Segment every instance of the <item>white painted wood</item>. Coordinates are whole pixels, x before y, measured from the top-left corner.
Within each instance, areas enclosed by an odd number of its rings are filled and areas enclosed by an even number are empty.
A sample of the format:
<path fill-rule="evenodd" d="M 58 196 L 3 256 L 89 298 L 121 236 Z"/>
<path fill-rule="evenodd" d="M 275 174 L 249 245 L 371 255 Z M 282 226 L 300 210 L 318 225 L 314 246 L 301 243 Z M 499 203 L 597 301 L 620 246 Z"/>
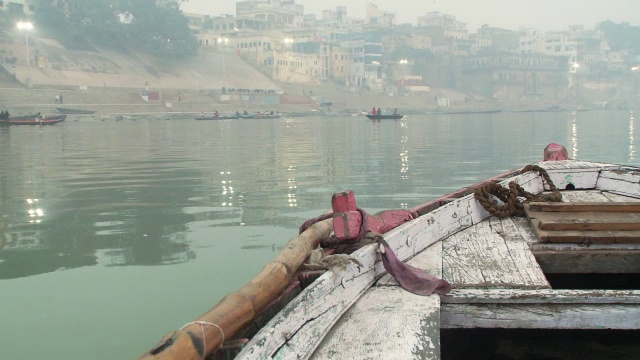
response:
<path fill-rule="evenodd" d="M 520 328 L 553 329 L 613 329 L 628 330 L 640 328 L 640 307 L 636 305 L 629 305 L 607 304 L 603 305 L 583 304 L 443 304 L 441 308 L 441 328 Z"/>
<path fill-rule="evenodd" d="M 635 202 L 640 201 L 640 198 L 630 197 L 618 194 L 616 194 L 608 192 L 603 192 L 603 196 L 610 200 L 608 201 L 617 202 Z"/>
<path fill-rule="evenodd" d="M 615 167 L 620 166 L 615 164 L 603 163 L 586 161 L 576 160 L 563 160 L 559 161 L 543 161 L 536 164 L 548 170 L 578 170 L 582 169 L 586 170 L 593 169 L 598 169 L 610 167 Z"/>
<path fill-rule="evenodd" d="M 522 217 L 512 217 L 511 220 L 515 226 L 517 232 L 525 241 L 530 247 L 540 242 L 535 231 L 531 225 L 529 219 Z"/>
<path fill-rule="evenodd" d="M 392 276 L 386 274 L 352 307 L 346 312 L 334 326 L 313 355 L 312 359 L 350 359 L 371 358 L 371 354 L 380 354 L 375 357 L 406 359 L 414 358 L 427 359 L 440 359 L 440 332 L 439 311 L 440 299 L 438 295 L 427 297 L 417 296 L 403 290 Z M 424 270 L 435 276 L 440 277 L 442 272 L 442 242 L 437 242 L 406 262 Z"/>
<path fill-rule="evenodd" d="M 270 358 L 287 342 L 299 333 L 300 329 L 313 325 L 313 331 L 323 336 L 333 324 L 373 283 L 375 279 L 374 265 L 376 260 L 375 246 L 370 244 L 352 255 L 364 265 L 360 272 L 355 265 L 349 265 L 346 271 L 338 274 L 328 271 L 310 285 L 271 320 L 255 335 L 236 358 L 241 359 L 265 359 Z M 314 343 L 310 343 L 306 349 L 300 349 L 300 354 L 305 358 L 311 354 L 321 339 Z M 326 321 L 312 323 L 310 322 L 318 317 Z"/>
<path fill-rule="evenodd" d="M 501 220 L 492 218 L 451 236 L 443 241 L 443 273 L 444 279 L 450 282 L 454 288 L 546 288 L 550 287 L 543 273 L 530 251 L 527 243 L 517 231 L 516 225 L 508 218 Z"/>
<path fill-rule="evenodd" d="M 334 327 L 310 359 L 425 359 L 436 360 L 440 358 L 440 299 L 438 295 L 420 296 L 412 294 L 399 287 L 373 287 L 352 307 Z"/>
<path fill-rule="evenodd" d="M 537 244 L 532 244 L 530 247 L 532 251 L 556 251 L 560 252 L 565 251 L 592 250 L 640 250 L 640 244 L 573 244 L 555 243 L 557 244 L 549 243 L 539 243 Z"/>
<path fill-rule="evenodd" d="M 441 297 L 442 304 L 476 304 L 480 303 L 487 304 L 640 304 L 640 290 L 580 290 L 558 289 L 559 290 L 545 289 L 533 290 L 527 289 L 453 289 L 450 293 Z"/>
<path fill-rule="evenodd" d="M 605 191 L 609 191 L 615 193 L 636 198 L 640 198 L 640 173 L 636 168 L 636 171 L 629 171 L 629 168 L 618 169 L 602 171 L 595 188 Z"/>
<path fill-rule="evenodd" d="M 611 201 L 599 190 L 588 190 L 586 191 L 568 191 L 562 192 L 562 202 L 570 202 L 574 203 L 587 202 L 607 202 Z"/>
<path fill-rule="evenodd" d="M 613 166 L 612 164 L 599 163 L 571 160 L 560 161 L 540 162 L 536 164 L 545 169 L 556 187 L 560 190 L 566 189 L 567 185 L 572 184 L 578 189 L 594 189 L 600 172 L 603 168 Z"/>

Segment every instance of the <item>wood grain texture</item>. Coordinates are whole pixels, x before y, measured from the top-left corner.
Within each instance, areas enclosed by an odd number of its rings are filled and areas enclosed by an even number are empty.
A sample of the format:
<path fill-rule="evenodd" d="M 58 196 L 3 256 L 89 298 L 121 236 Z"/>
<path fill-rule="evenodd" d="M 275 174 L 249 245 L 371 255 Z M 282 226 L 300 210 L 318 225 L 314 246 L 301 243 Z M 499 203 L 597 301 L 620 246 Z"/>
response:
<path fill-rule="evenodd" d="M 427 359 L 436 360 L 440 358 L 440 299 L 438 295 L 420 296 L 410 293 L 397 286 L 372 287 L 351 309 L 350 309 L 329 333 L 310 359 Z"/>
<path fill-rule="evenodd" d="M 635 304 L 606 304 L 602 305 L 584 304 L 442 304 L 441 309 L 441 327 L 446 328 L 525 328 L 548 329 L 614 329 L 627 330 L 640 328 L 640 307 Z"/>

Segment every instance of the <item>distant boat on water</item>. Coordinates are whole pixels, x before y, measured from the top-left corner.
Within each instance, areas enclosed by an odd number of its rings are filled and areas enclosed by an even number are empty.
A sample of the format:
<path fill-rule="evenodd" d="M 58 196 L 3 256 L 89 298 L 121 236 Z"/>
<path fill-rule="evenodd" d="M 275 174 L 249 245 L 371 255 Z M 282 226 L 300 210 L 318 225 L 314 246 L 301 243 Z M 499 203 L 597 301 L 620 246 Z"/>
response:
<path fill-rule="evenodd" d="M 40 116 L 35 115 L 27 118 L 23 117 L 24 116 L 5 119 L 0 120 L 0 126 L 13 125 L 53 125 L 63 121 L 66 119 L 66 115 L 62 115 Z"/>
<path fill-rule="evenodd" d="M 404 115 L 398 114 L 366 114 L 367 118 L 374 120 L 389 119 L 400 119 L 404 117 Z"/>

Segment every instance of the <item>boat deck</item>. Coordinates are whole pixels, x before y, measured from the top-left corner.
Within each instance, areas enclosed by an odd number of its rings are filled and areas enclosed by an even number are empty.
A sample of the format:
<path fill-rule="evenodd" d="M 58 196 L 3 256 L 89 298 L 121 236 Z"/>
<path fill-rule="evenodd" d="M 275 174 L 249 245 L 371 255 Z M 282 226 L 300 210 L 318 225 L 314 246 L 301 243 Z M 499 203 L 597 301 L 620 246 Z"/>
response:
<path fill-rule="evenodd" d="M 528 211 L 529 218 L 509 217 L 501 219 L 490 217 L 444 237 L 442 241 L 425 240 L 431 245 L 407 262 L 448 281 L 454 289 L 448 294 L 422 297 L 404 291 L 390 275 L 384 275 L 339 319 L 312 355 L 313 359 L 417 358 L 440 359 L 440 328 L 528 328 L 551 329 L 640 329 L 640 290 L 553 289 L 544 273 L 640 273 L 640 245 L 637 240 L 637 227 L 640 223 L 637 173 L 633 175 L 590 169 L 589 165 L 576 174 L 573 170 L 583 164 L 573 162 L 546 164 L 557 171 L 552 177 L 560 189 L 570 185 L 588 190 L 562 190 L 563 204 L 585 204 L 591 206 L 588 212 L 574 213 L 563 221 L 550 222 L 559 219 L 558 212 L 552 214 Z M 470 214 L 463 201 L 452 209 L 439 209 L 460 224 L 469 221 L 463 214 Z M 558 227 L 563 235 L 554 239 L 541 235 L 540 223 Z M 594 235 L 591 228 L 604 222 L 604 236 Z M 625 209 L 604 209 L 606 204 L 622 204 Z M 615 183 L 616 192 L 596 189 Z M 406 246 L 411 247 L 411 241 L 426 241 L 406 236 Z M 563 174 L 562 165 L 569 165 L 572 174 Z M 609 230 L 613 225 L 623 229 L 615 233 Z"/>

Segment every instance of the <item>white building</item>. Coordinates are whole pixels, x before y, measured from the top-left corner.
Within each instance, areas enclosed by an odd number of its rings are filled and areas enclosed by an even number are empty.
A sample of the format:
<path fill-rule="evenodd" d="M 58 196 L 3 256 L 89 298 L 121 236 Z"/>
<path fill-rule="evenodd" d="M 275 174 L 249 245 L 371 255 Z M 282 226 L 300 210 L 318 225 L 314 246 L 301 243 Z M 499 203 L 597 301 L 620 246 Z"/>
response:
<path fill-rule="evenodd" d="M 0 1 L 0 10 L 2 11 L 16 13 L 21 13 L 29 15 L 33 13 L 35 9 L 34 2 L 33 0 L 10 0 L 8 1 Z"/>

